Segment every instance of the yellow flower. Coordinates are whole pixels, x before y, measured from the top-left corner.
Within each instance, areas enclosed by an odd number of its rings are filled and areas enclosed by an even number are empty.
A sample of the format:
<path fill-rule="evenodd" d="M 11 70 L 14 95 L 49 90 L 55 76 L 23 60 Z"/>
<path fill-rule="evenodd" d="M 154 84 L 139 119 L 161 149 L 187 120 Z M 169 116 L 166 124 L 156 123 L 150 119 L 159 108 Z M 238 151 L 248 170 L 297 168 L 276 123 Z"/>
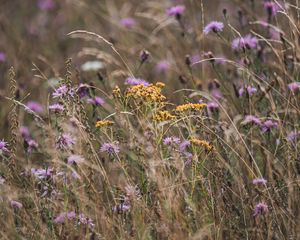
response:
<path fill-rule="evenodd" d="M 136 85 L 131 87 L 127 90 L 126 97 L 132 97 L 136 99 L 140 99 L 140 100 L 153 103 L 156 102 L 160 103 L 166 100 L 166 97 L 161 94 L 161 91 L 164 84 L 162 83 L 158 83 L 155 85 L 151 84 L 147 86 L 143 85 L 144 84 Z"/>
<path fill-rule="evenodd" d="M 199 110 L 199 111 L 206 107 L 207 105 L 203 103 L 199 104 L 201 103 L 188 103 L 186 104 L 180 105 L 176 107 L 176 111 L 181 112 L 189 110 Z"/>
<path fill-rule="evenodd" d="M 160 122 L 172 120 L 176 119 L 176 117 L 168 112 L 169 111 L 158 111 L 156 115 L 154 116 L 154 120 L 158 122 Z"/>
<path fill-rule="evenodd" d="M 97 129 L 98 128 L 109 126 L 112 126 L 114 122 L 113 122 L 109 120 L 100 120 L 98 121 L 97 121 L 95 125 Z"/>
<path fill-rule="evenodd" d="M 121 96 L 121 91 L 119 87 L 117 85 L 113 90 L 112 92 L 115 99 L 116 98 L 120 98 Z"/>
<path fill-rule="evenodd" d="M 205 148 L 206 150 L 210 152 L 210 151 L 214 150 L 214 146 L 212 144 L 205 140 L 201 140 L 196 138 L 193 138 L 189 141 L 193 144 L 197 146 L 201 146 Z"/>

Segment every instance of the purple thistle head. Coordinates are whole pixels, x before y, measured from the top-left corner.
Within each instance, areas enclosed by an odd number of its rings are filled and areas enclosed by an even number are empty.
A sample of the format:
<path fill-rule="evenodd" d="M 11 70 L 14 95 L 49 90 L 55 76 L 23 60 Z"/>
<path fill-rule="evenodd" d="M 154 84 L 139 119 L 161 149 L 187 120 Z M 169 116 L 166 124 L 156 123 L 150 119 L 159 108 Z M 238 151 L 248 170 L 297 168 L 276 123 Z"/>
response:
<path fill-rule="evenodd" d="M 79 155 L 70 155 L 67 160 L 68 164 L 70 164 L 70 165 L 75 163 L 78 164 L 84 161 L 84 158 Z"/>
<path fill-rule="evenodd" d="M 17 201 L 11 200 L 10 203 L 11 207 L 16 209 L 20 209 L 24 207 L 23 206 L 22 203 L 21 203 Z"/>
<path fill-rule="evenodd" d="M 39 103 L 35 101 L 29 101 L 28 103 L 27 101 L 26 107 L 28 108 L 32 111 L 38 113 L 43 113 L 44 109 L 42 105 Z"/>
<path fill-rule="evenodd" d="M 77 89 L 77 94 L 78 94 L 80 98 L 84 98 L 84 97 L 89 95 L 89 91 L 90 85 L 86 84 L 80 84 Z"/>
<path fill-rule="evenodd" d="M 57 88 L 53 94 L 52 95 L 54 98 L 63 97 L 67 95 L 69 91 L 68 87 L 65 85 L 60 86 L 62 87 Z"/>
<path fill-rule="evenodd" d="M 0 155 L 4 153 L 10 152 L 9 151 L 7 147 L 8 143 L 6 142 L 2 139 L 1 141 L 0 139 Z"/>
<path fill-rule="evenodd" d="M 190 141 L 188 140 L 184 140 L 179 146 L 179 151 L 182 153 L 186 152 L 186 150 L 190 145 Z"/>
<path fill-rule="evenodd" d="M 120 20 L 120 24 L 124 27 L 129 29 L 134 27 L 134 25 L 135 27 L 137 23 L 136 23 L 135 19 L 131 18 L 127 17 L 129 18 L 124 18 Z"/>
<path fill-rule="evenodd" d="M 4 52 L 0 52 L 0 62 L 5 62 L 6 60 L 6 54 Z"/>
<path fill-rule="evenodd" d="M 73 211 L 69 212 L 68 211 L 67 216 L 68 220 L 72 220 L 76 219 L 76 213 Z"/>
<path fill-rule="evenodd" d="M 212 96 L 213 97 L 218 100 L 220 100 L 223 96 L 223 95 L 219 88 L 215 88 L 211 90 L 210 93 Z"/>
<path fill-rule="evenodd" d="M 37 4 L 39 9 L 42 10 L 52 10 L 55 6 L 55 4 L 53 0 L 38 0 L 38 3 Z"/>
<path fill-rule="evenodd" d="M 257 125 L 261 125 L 261 120 L 257 117 L 253 115 L 246 115 L 244 119 L 243 124 L 249 124 L 249 123 Z"/>
<path fill-rule="evenodd" d="M 85 216 L 86 215 L 82 213 L 80 214 L 79 215 L 79 224 L 86 225 L 87 225 L 92 228 L 94 227 L 94 225 L 93 220 Z"/>
<path fill-rule="evenodd" d="M 64 111 L 64 106 L 61 104 L 55 103 L 57 104 L 54 104 L 49 106 L 49 110 L 55 112 L 56 113 L 60 113 Z"/>
<path fill-rule="evenodd" d="M 30 139 L 30 132 L 28 128 L 29 127 L 23 126 L 21 126 L 19 130 L 21 135 L 24 139 Z"/>
<path fill-rule="evenodd" d="M 120 149 L 118 145 L 114 143 L 105 143 L 103 144 L 102 144 L 100 148 L 100 152 L 107 152 L 109 154 L 115 154 L 120 152 Z"/>
<path fill-rule="evenodd" d="M 266 10 L 269 16 L 275 16 L 280 9 L 278 5 L 277 4 L 277 3 L 269 1 L 265 1 L 264 3 L 264 7 Z"/>
<path fill-rule="evenodd" d="M 98 96 L 93 97 L 95 98 L 91 98 L 87 99 L 87 102 L 95 106 L 101 106 L 106 102 L 103 100 L 104 99 Z"/>
<path fill-rule="evenodd" d="M 26 140 L 26 141 L 28 145 L 27 151 L 28 153 L 32 153 L 33 151 L 34 150 L 38 148 L 38 143 L 32 139 L 30 139 Z"/>
<path fill-rule="evenodd" d="M 117 205 L 112 208 L 112 211 L 116 213 L 123 213 L 129 211 L 131 207 L 129 203 L 123 203 L 118 205 Z"/>
<path fill-rule="evenodd" d="M 63 212 L 61 213 L 55 217 L 56 218 L 52 221 L 56 224 L 60 224 L 64 223 L 67 217 L 67 213 L 65 212 Z"/>
<path fill-rule="evenodd" d="M 249 96 L 251 96 L 255 93 L 257 92 L 257 88 L 254 87 L 249 85 L 249 86 L 246 87 L 246 90 Z M 244 95 L 245 91 L 245 87 L 241 87 L 238 91 L 239 95 L 239 97 L 242 97 Z"/>
<path fill-rule="evenodd" d="M 299 136 L 300 138 L 300 131 L 294 130 L 292 131 L 289 133 L 288 132 L 287 139 L 288 142 L 292 142 L 295 141 Z"/>
<path fill-rule="evenodd" d="M 211 101 L 207 103 L 207 108 L 211 111 L 217 110 L 219 107 L 218 103 L 215 102 L 215 101 Z"/>
<path fill-rule="evenodd" d="M 300 89 L 300 82 L 295 82 L 288 84 L 288 87 L 290 91 L 295 92 L 299 91 Z"/>
<path fill-rule="evenodd" d="M 232 44 L 232 48 L 235 50 L 253 49 L 257 48 L 258 44 L 258 41 L 256 37 L 254 37 L 250 34 L 249 34 L 244 37 L 237 38 L 233 40 Z"/>
<path fill-rule="evenodd" d="M 76 141 L 74 137 L 73 137 L 68 133 L 62 133 L 64 134 L 60 135 L 57 141 L 57 147 L 61 149 L 71 148 L 74 144 L 75 146 Z"/>
<path fill-rule="evenodd" d="M 174 6 L 168 9 L 167 11 L 167 15 L 170 16 L 174 16 L 178 18 L 179 17 L 183 14 L 185 10 L 185 6 L 183 5 L 176 5 L 178 6 Z"/>
<path fill-rule="evenodd" d="M 37 169 L 33 168 L 32 167 L 31 172 L 38 180 L 41 180 L 52 177 L 54 173 L 53 169 L 52 168 L 42 169 Z"/>
<path fill-rule="evenodd" d="M 252 183 L 255 185 L 266 185 L 267 184 L 267 180 L 263 178 L 257 178 L 253 179 Z"/>
<path fill-rule="evenodd" d="M 273 128 L 277 128 L 278 127 L 278 123 L 271 120 L 266 120 L 262 125 L 262 131 L 265 132 L 270 132 Z"/>
<path fill-rule="evenodd" d="M 222 32 L 224 27 L 224 24 L 221 22 L 215 21 L 213 21 L 211 22 L 205 26 L 204 30 L 202 31 L 206 34 L 204 35 L 208 35 L 210 32 L 219 33 L 217 32 Z"/>
<path fill-rule="evenodd" d="M 170 67 L 170 63 L 166 60 L 162 60 L 160 61 L 156 64 L 155 69 L 157 73 L 164 73 L 168 71 Z"/>
<path fill-rule="evenodd" d="M 134 86 L 137 85 L 141 85 L 141 84 L 145 86 L 148 86 L 149 84 L 146 80 L 139 78 L 130 77 L 126 79 L 125 82 L 126 85 Z"/>
<path fill-rule="evenodd" d="M 179 145 L 181 141 L 179 141 L 181 140 L 177 137 L 171 136 L 173 137 L 168 137 L 164 138 L 163 143 L 163 144 L 167 146 L 174 145 Z"/>
<path fill-rule="evenodd" d="M 253 216 L 257 216 L 266 214 L 266 212 L 267 214 L 269 210 L 268 209 L 268 205 L 262 202 L 258 203 L 255 207 Z"/>

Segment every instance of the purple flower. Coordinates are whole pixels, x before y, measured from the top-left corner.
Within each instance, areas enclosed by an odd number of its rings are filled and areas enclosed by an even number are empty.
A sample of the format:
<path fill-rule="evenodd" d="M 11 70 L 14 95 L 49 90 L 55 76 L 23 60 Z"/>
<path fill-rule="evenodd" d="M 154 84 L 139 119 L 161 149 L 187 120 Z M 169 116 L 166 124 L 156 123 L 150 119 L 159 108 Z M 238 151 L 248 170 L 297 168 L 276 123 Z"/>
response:
<path fill-rule="evenodd" d="M 21 203 L 17 201 L 11 200 L 10 203 L 11 207 L 16 209 L 20 209 L 24 207 L 23 206 L 22 203 Z"/>
<path fill-rule="evenodd" d="M 235 50 L 253 49 L 257 48 L 258 44 L 258 41 L 256 37 L 254 37 L 250 34 L 249 34 L 244 37 L 237 38 L 233 40 L 232 44 L 232 48 Z"/>
<path fill-rule="evenodd" d="M 62 87 L 57 88 L 53 94 L 52 95 L 54 98 L 63 97 L 67 95 L 69 91 L 68 87 L 65 85 L 60 86 Z"/>
<path fill-rule="evenodd" d="M 276 3 L 269 1 L 265 1 L 264 3 L 264 7 L 267 11 L 267 13 L 271 16 L 275 16 L 280 9 L 278 5 Z"/>
<path fill-rule="evenodd" d="M 253 179 L 252 183 L 255 185 L 266 185 L 267 181 L 266 179 L 262 178 L 257 178 Z"/>
<path fill-rule="evenodd" d="M 38 143 L 32 139 L 30 139 L 26 140 L 26 141 L 28 145 L 28 148 L 27 149 L 28 153 L 32 153 L 33 150 L 38 148 Z"/>
<path fill-rule="evenodd" d="M 106 102 L 103 100 L 104 99 L 98 96 L 93 97 L 95 98 L 91 98 L 87 99 L 87 102 L 95 106 L 101 106 Z"/>
<path fill-rule="evenodd" d="M 63 212 L 61 213 L 55 217 L 54 222 L 56 224 L 61 224 L 65 222 L 67 215 L 67 213 L 65 212 Z"/>
<path fill-rule="evenodd" d="M 49 106 L 49 110 L 50 110 L 56 113 L 60 113 L 64 111 L 64 106 L 61 104 L 54 104 Z"/>
<path fill-rule="evenodd" d="M 42 10 L 50 10 L 54 8 L 55 6 L 55 4 L 53 0 L 38 0 L 38 4 L 37 4 L 39 9 Z"/>
<path fill-rule="evenodd" d="M 2 139 L 1 141 L 0 139 L 0 155 L 4 153 L 10 152 L 9 151 L 7 147 L 8 143 L 6 142 Z"/>
<path fill-rule="evenodd" d="M 30 137 L 30 133 L 28 127 L 24 126 L 21 126 L 19 131 L 20 131 L 21 136 L 25 139 L 29 139 Z"/>
<path fill-rule="evenodd" d="M 113 143 L 105 143 L 101 145 L 100 152 L 106 152 L 110 154 L 119 153 L 120 151 L 120 150 L 119 146 Z"/>
<path fill-rule="evenodd" d="M 94 227 L 94 225 L 93 220 L 87 217 L 82 213 L 80 214 L 79 215 L 79 224 L 88 225 L 92 228 Z"/>
<path fill-rule="evenodd" d="M 300 131 L 295 130 L 291 131 L 289 134 L 288 132 L 287 139 L 289 142 L 293 142 L 295 140 L 299 137 L 300 137 Z"/>
<path fill-rule="evenodd" d="M 207 103 L 207 108 L 211 111 L 213 111 L 219 108 L 218 102 L 217 104 L 215 101 L 211 101 Z"/>
<path fill-rule="evenodd" d="M 0 62 L 5 62 L 6 60 L 6 54 L 4 52 L 0 52 Z"/>
<path fill-rule="evenodd" d="M 262 130 L 263 132 L 267 132 L 271 131 L 272 128 L 276 128 L 278 127 L 278 123 L 276 122 L 271 121 L 273 120 L 266 120 L 262 125 Z"/>
<path fill-rule="evenodd" d="M 186 150 L 190 145 L 190 141 L 186 140 L 184 140 L 179 146 L 179 151 L 182 153 L 184 153 Z"/>
<path fill-rule="evenodd" d="M 124 27 L 129 29 L 134 27 L 135 25 L 136 27 L 136 21 L 132 18 L 124 18 L 120 20 L 120 24 Z"/>
<path fill-rule="evenodd" d="M 58 148 L 63 149 L 67 148 L 71 148 L 76 142 L 75 138 L 73 137 L 68 133 L 62 133 L 64 134 L 60 135 L 57 141 L 57 144 Z"/>
<path fill-rule="evenodd" d="M 288 84 L 288 87 L 290 91 L 295 92 L 299 90 L 300 90 L 300 82 L 295 82 Z"/>
<path fill-rule="evenodd" d="M 170 63 L 166 60 L 162 60 L 160 61 L 156 64 L 155 69 L 157 73 L 165 73 L 170 67 Z"/>
<path fill-rule="evenodd" d="M 68 211 L 67 216 L 68 220 L 72 220 L 76 218 L 76 213 L 73 211 L 69 212 Z"/>
<path fill-rule="evenodd" d="M 171 136 L 173 137 L 168 137 L 164 138 L 163 143 L 164 145 L 169 146 L 174 144 L 179 145 L 180 143 L 180 139 L 177 137 Z"/>
<path fill-rule="evenodd" d="M 84 97 L 89 95 L 89 89 L 91 86 L 87 84 L 80 84 L 77 89 L 77 92 L 80 98 L 84 98 Z"/>
<path fill-rule="evenodd" d="M 120 204 L 116 206 L 115 205 L 112 209 L 113 212 L 117 213 L 121 213 L 129 211 L 131 207 L 129 203 L 123 203 L 121 204 Z"/>
<path fill-rule="evenodd" d="M 167 15 L 169 16 L 173 16 L 180 17 L 183 13 L 185 10 L 185 6 L 183 5 L 176 5 L 178 6 L 174 6 L 168 9 L 167 11 Z"/>
<path fill-rule="evenodd" d="M 254 87 L 249 85 L 249 86 L 246 87 L 247 92 L 249 96 L 251 96 L 255 93 L 257 92 L 257 88 Z M 245 92 L 245 88 L 243 87 L 242 87 L 238 90 L 239 94 L 239 97 L 242 97 L 243 96 Z"/>
<path fill-rule="evenodd" d="M 130 77 L 126 79 L 125 82 L 126 85 L 132 85 L 130 86 L 141 85 L 148 86 L 149 84 L 146 80 L 138 78 L 137 78 Z"/>
<path fill-rule="evenodd" d="M 223 31 L 224 25 L 222 22 L 214 21 L 211 22 L 205 26 L 204 30 L 203 30 L 206 35 L 210 33 L 211 32 L 217 33 Z"/>
<path fill-rule="evenodd" d="M 44 110 L 43 106 L 39 103 L 35 101 L 29 101 L 28 103 L 27 101 L 26 107 L 28 108 L 32 111 L 38 113 L 42 113 Z"/>
<path fill-rule="evenodd" d="M 84 158 L 79 155 L 70 155 L 67 160 L 68 164 L 74 164 L 74 163 L 78 164 L 84 161 Z"/>
<path fill-rule="evenodd" d="M 268 213 L 268 205 L 262 202 L 258 203 L 255 207 L 255 208 L 253 216 L 263 215 L 264 214 Z"/>
<path fill-rule="evenodd" d="M 215 99 L 219 100 L 223 97 L 222 92 L 217 88 L 213 88 L 215 89 L 212 89 L 210 93 Z"/>
<path fill-rule="evenodd" d="M 32 167 L 31 172 L 37 179 L 41 180 L 47 178 L 52 177 L 54 172 L 52 168 L 42 169 L 37 169 L 33 168 Z"/>
<path fill-rule="evenodd" d="M 257 117 L 253 115 L 246 115 L 243 122 L 241 123 L 246 124 L 253 123 L 251 124 L 261 125 L 261 120 Z"/>

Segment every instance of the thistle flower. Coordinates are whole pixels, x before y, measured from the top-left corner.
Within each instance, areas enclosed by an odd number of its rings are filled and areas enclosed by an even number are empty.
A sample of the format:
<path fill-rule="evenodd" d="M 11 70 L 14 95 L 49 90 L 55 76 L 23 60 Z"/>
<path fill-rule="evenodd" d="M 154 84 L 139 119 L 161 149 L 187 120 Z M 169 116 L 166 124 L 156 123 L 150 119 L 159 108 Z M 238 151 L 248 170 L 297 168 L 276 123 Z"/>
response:
<path fill-rule="evenodd" d="M 116 213 L 121 213 L 129 211 L 131 207 L 129 203 L 123 203 L 118 205 L 117 205 L 112 208 L 112 211 Z"/>
<path fill-rule="evenodd" d="M 272 130 L 270 129 L 276 128 L 278 127 L 278 123 L 271 120 L 266 120 L 262 125 L 262 131 L 264 132 L 268 132 Z"/>
<path fill-rule="evenodd" d="M 113 143 L 105 143 L 101 145 L 100 152 L 107 152 L 109 154 L 115 154 L 120 152 L 120 149 L 118 145 Z"/>
<path fill-rule="evenodd" d="M 57 141 L 57 147 L 61 149 L 70 148 L 76 143 L 76 141 L 74 137 L 73 137 L 68 133 L 64 133 L 60 135 Z"/>
<path fill-rule="evenodd" d="M 98 96 L 93 97 L 95 98 L 91 98 L 87 99 L 87 102 L 95 106 L 101 106 L 106 102 L 103 100 L 104 99 Z"/>
<path fill-rule="evenodd" d="M 160 61 L 156 64 L 155 69 L 157 73 L 164 73 L 168 71 L 170 67 L 170 63 L 166 60 L 162 60 Z"/>
<path fill-rule="evenodd" d="M 89 95 L 89 89 L 91 86 L 87 84 L 80 84 L 77 89 L 76 91 L 80 98 L 84 98 L 84 97 Z"/>
<path fill-rule="evenodd" d="M 67 213 L 67 216 L 68 220 L 72 220 L 76 219 L 76 213 L 73 211 L 71 211 Z"/>
<path fill-rule="evenodd" d="M 26 107 L 33 111 L 34 112 L 38 113 L 42 113 L 44 110 L 43 106 L 39 103 L 35 101 L 29 101 L 28 103 L 27 101 Z"/>
<path fill-rule="evenodd" d="M 67 160 L 68 164 L 70 164 L 70 165 L 75 163 L 78 164 L 84 161 L 84 158 L 82 156 L 78 155 L 75 155 L 73 154 L 69 156 Z"/>
<path fill-rule="evenodd" d="M 87 225 L 92 228 L 94 228 L 94 224 L 92 219 L 90 218 L 89 218 L 82 213 L 80 214 L 79 215 L 79 226 L 80 224 L 85 225 Z"/>
<path fill-rule="evenodd" d="M 183 5 L 176 5 L 178 6 L 174 6 L 168 9 L 167 11 L 167 15 L 170 16 L 174 16 L 178 18 L 179 17 L 183 14 L 185 10 L 185 6 Z"/>
<path fill-rule="evenodd" d="M 23 206 L 22 203 L 21 203 L 17 201 L 11 200 L 10 203 L 11 207 L 16 209 L 20 209 L 24 207 Z"/>
<path fill-rule="evenodd" d="M 223 31 L 224 25 L 222 22 L 214 21 L 211 22 L 205 26 L 204 30 L 203 30 L 206 35 L 207 35 L 211 32 L 217 33 Z"/>
<path fill-rule="evenodd" d="M 1 141 L 0 139 L 0 155 L 2 155 L 4 153 L 10 152 L 9 151 L 7 147 L 8 143 L 6 142 L 2 139 Z"/>
<path fill-rule="evenodd" d="M 262 202 L 261 202 L 259 203 L 255 206 L 253 217 L 254 216 L 263 215 L 267 213 L 268 213 L 269 209 L 268 211 L 268 205 Z"/>
<path fill-rule="evenodd" d="M 145 86 L 149 86 L 149 84 L 146 80 L 139 78 L 130 77 L 126 79 L 125 82 L 126 85 L 136 86 L 137 85 L 141 85 L 141 84 Z"/>
<path fill-rule="evenodd" d="M 55 112 L 56 113 L 60 113 L 64 111 L 64 106 L 61 104 L 54 104 L 49 106 L 49 110 Z"/>
<path fill-rule="evenodd" d="M 257 88 L 254 87 L 249 85 L 249 86 L 246 87 L 246 90 L 249 96 L 251 96 L 255 93 L 257 92 Z M 238 92 L 239 92 L 239 97 L 242 97 L 244 95 L 245 91 L 245 87 L 241 87 Z"/>
<path fill-rule="evenodd" d="M 6 60 L 6 54 L 4 52 L 0 52 L 0 62 L 5 62 Z"/>
<path fill-rule="evenodd" d="M 28 139 L 24 141 L 28 142 L 27 143 L 28 147 L 27 146 L 27 151 L 28 153 L 32 153 L 33 151 L 34 150 L 38 148 L 38 143 L 32 139 Z"/>
<path fill-rule="evenodd" d="M 290 132 L 289 132 L 287 136 L 287 140 L 288 142 L 292 142 L 298 138 L 299 136 L 300 138 L 300 131 L 294 130 Z"/>
<path fill-rule="evenodd" d="M 246 36 L 234 39 L 232 43 L 232 48 L 235 50 L 254 49 L 257 48 L 258 44 L 258 42 L 257 38 L 252 36 L 251 34 L 246 35 Z"/>
<path fill-rule="evenodd" d="M 190 141 L 186 140 L 184 140 L 179 146 L 179 151 L 182 153 L 186 152 L 186 150 L 190 145 Z"/>
<path fill-rule="evenodd" d="M 163 144 L 167 146 L 175 145 L 179 145 L 181 141 L 180 140 L 178 137 L 172 136 L 170 137 L 165 137 L 163 141 Z"/>
<path fill-rule="evenodd" d="M 53 98 L 63 97 L 67 95 L 69 91 L 68 87 L 65 85 L 60 86 L 62 87 L 57 88 L 53 94 L 52 93 Z"/>
<path fill-rule="evenodd" d="M 30 132 L 28 128 L 29 127 L 21 126 L 19 131 L 20 131 L 21 136 L 25 139 L 30 139 Z"/>
<path fill-rule="evenodd" d="M 131 18 L 124 18 L 120 20 L 120 24 L 124 27 L 129 29 L 134 27 L 134 25 L 135 27 L 137 23 L 136 23 L 135 19 Z"/>
<path fill-rule="evenodd" d="M 267 184 L 267 180 L 263 178 L 257 178 L 253 179 L 252 183 L 255 185 L 266 185 Z"/>
<path fill-rule="evenodd" d="M 65 222 L 67 215 L 67 213 L 65 212 L 63 212 L 61 213 L 55 217 L 56 218 L 52 221 L 56 224 L 61 224 Z"/>
<path fill-rule="evenodd" d="M 257 117 L 253 115 L 246 115 L 243 122 L 242 123 L 242 124 L 246 124 L 253 123 L 251 124 L 261 125 L 261 120 Z"/>
<path fill-rule="evenodd" d="M 269 1 L 265 1 L 264 3 L 264 7 L 267 11 L 267 13 L 271 16 L 275 16 L 280 9 L 278 5 L 277 4 L 277 3 Z"/>
<path fill-rule="evenodd" d="M 51 168 L 43 169 L 39 168 L 41 169 L 38 169 L 33 168 L 32 167 L 31 172 L 38 180 L 42 180 L 53 176 L 54 172 L 55 171 Z"/>
<path fill-rule="evenodd" d="M 219 107 L 218 103 L 214 102 L 215 101 L 211 101 L 207 103 L 207 108 L 211 111 L 213 111 L 219 108 Z"/>
<path fill-rule="evenodd" d="M 55 4 L 53 0 L 38 0 L 38 8 L 41 10 L 52 10 L 55 6 Z"/>
<path fill-rule="evenodd" d="M 288 87 L 290 91 L 295 92 L 299 90 L 300 90 L 300 82 L 295 82 L 288 84 Z"/>

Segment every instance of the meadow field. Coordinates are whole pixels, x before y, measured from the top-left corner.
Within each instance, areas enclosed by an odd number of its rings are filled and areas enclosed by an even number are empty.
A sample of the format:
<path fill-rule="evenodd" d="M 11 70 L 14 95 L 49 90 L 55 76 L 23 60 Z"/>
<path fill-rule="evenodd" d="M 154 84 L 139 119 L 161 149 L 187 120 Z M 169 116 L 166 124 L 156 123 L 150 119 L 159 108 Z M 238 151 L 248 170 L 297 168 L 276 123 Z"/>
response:
<path fill-rule="evenodd" d="M 0 0 L 0 239 L 15 240 L 29 239 L 112 240 L 118 239 L 173 240 L 300 240 L 300 0 L 50 0 Z"/>

